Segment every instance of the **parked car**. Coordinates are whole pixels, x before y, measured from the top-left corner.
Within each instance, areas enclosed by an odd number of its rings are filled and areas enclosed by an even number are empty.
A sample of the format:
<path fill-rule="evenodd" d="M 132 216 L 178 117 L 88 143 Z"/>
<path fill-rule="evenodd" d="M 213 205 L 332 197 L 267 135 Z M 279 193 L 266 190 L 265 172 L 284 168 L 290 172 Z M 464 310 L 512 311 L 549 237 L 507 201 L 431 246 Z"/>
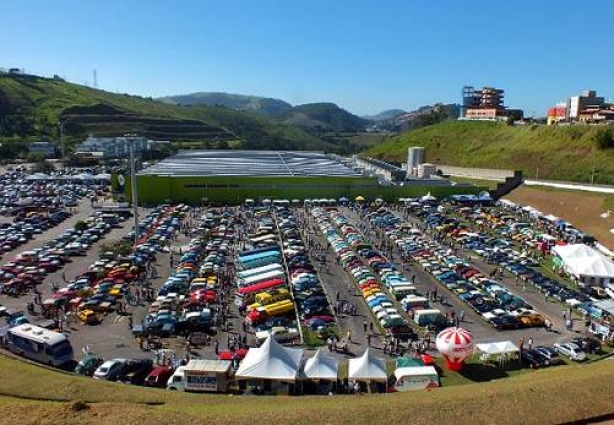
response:
<path fill-rule="evenodd" d="M 142 385 L 144 381 L 149 374 L 152 370 L 153 366 L 153 361 L 150 359 L 138 359 L 134 360 L 128 360 L 125 367 L 119 375 L 117 380 L 124 383 L 136 385 Z"/>
<path fill-rule="evenodd" d="M 520 356 L 522 363 L 526 364 L 532 369 L 536 369 L 542 367 L 549 366 L 549 361 L 545 356 L 541 354 L 539 350 L 535 349 L 529 350 L 521 350 Z"/>
<path fill-rule="evenodd" d="M 562 360 L 556 351 L 552 348 L 551 347 L 539 346 L 540 347 L 536 347 L 536 350 L 543 356 L 548 359 L 548 363 L 551 365 L 557 365 L 562 363 L 563 361 Z"/>
<path fill-rule="evenodd" d="M 82 309 L 77 312 L 77 316 L 79 320 L 86 324 L 96 324 L 100 322 L 100 319 L 96 312 L 92 310 L 88 309 Z"/>
<path fill-rule="evenodd" d="M 590 337 L 585 337 L 583 338 L 575 338 L 570 341 L 574 343 L 580 347 L 584 352 L 592 354 L 596 354 L 602 351 L 602 344 L 598 339 Z"/>
<path fill-rule="evenodd" d="M 105 362 L 100 366 L 96 370 L 93 375 L 93 379 L 107 380 L 112 381 L 116 380 L 119 376 L 124 370 L 128 360 L 119 358 L 117 359 L 109 360 Z"/>
<path fill-rule="evenodd" d="M 174 369 L 168 366 L 157 366 L 146 376 L 144 383 L 145 386 L 158 387 L 165 387 L 169 379 L 172 376 Z"/>
<path fill-rule="evenodd" d="M 92 376 L 97 369 L 104 363 L 104 360 L 98 357 L 92 355 L 88 355 L 79 361 L 75 369 L 76 374 L 88 376 Z"/>
<path fill-rule="evenodd" d="M 586 354 L 576 343 L 571 342 L 569 343 L 561 343 L 563 344 L 558 343 L 554 344 L 554 348 L 558 353 L 566 356 L 573 360 L 578 362 L 586 360 Z"/>

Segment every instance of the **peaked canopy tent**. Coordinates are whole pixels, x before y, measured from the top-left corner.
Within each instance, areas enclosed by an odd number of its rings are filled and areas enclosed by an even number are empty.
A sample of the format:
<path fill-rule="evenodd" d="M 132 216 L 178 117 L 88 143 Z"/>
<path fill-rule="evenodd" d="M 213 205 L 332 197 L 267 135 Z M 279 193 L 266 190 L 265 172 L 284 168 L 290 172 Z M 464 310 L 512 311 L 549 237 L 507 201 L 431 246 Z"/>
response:
<path fill-rule="evenodd" d="M 520 350 L 515 344 L 510 341 L 500 341 L 502 342 L 481 343 L 476 345 L 476 349 L 481 352 L 480 359 L 484 363 L 494 360 L 502 365 L 509 361 L 512 355 L 519 354 Z"/>
<path fill-rule="evenodd" d="M 400 367 L 395 370 L 394 375 L 396 379 L 395 388 L 398 391 L 403 391 L 416 390 L 437 387 L 439 386 L 439 376 L 434 366 L 411 366 L 409 367 Z"/>
<path fill-rule="evenodd" d="M 428 193 L 420 198 L 420 201 L 425 202 L 432 202 L 436 201 L 436 198 L 430 194 L 432 193 L 430 192 L 428 192 Z"/>
<path fill-rule="evenodd" d="M 240 365 L 235 375 L 236 378 L 245 380 L 254 379 L 271 380 L 289 382 L 295 382 L 302 364 L 304 353 L 302 349 L 294 349 L 284 347 L 278 343 L 274 337 L 269 336 L 261 347 L 250 349 Z"/>
<path fill-rule="evenodd" d="M 555 256 L 555 263 L 557 263 L 568 273 L 577 279 L 589 285 L 593 286 L 598 285 L 602 286 L 614 282 L 614 263 L 589 246 L 582 244 L 573 244 L 571 245 L 558 245 L 553 247 L 552 251 Z"/>
<path fill-rule="evenodd" d="M 306 361 L 304 369 L 304 377 L 308 379 L 316 379 L 336 381 L 338 378 L 339 361 L 331 356 L 322 352 L 321 348 L 316 351 L 315 356 Z"/>
<path fill-rule="evenodd" d="M 348 378 L 359 381 L 379 381 L 386 382 L 388 378 L 386 370 L 386 364 L 384 359 L 376 357 L 372 354 L 371 349 L 367 348 L 362 356 L 358 358 L 350 359 L 348 362 Z"/>
<path fill-rule="evenodd" d="M 480 351 L 487 354 L 492 355 L 512 353 L 515 353 L 520 351 L 516 345 L 510 341 L 503 341 L 499 342 L 484 343 L 476 344 L 476 348 Z"/>

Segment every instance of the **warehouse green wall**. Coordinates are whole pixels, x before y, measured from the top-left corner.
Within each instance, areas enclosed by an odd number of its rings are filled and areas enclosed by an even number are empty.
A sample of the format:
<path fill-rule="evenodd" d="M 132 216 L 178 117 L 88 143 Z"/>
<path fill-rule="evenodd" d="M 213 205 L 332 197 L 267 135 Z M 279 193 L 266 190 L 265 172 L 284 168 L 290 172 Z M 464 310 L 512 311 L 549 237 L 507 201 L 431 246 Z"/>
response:
<path fill-rule="evenodd" d="M 148 175 L 137 176 L 139 201 L 141 205 L 159 204 L 167 201 L 200 204 L 204 198 L 211 202 L 234 204 L 241 203 L 247 198 L 259 199 L 263 198 L 290 199 L 339 198 L 343 196 L 353 199 L 360 195 L 371 201 L 379 196 L 387 201 L 392 201 L 402 197 L 411 197 L 422 196 L 429 192 L 435 197 L 443 197 L 455 194 L 475 194 L 487 188 L 479 187 L 432 186 L 379 186 L 376 179 L 371 178 L 317 177 L 276 177 L 238 176 L 234 177 L 222 176 L 199 176 L 179 177 Z M 126 196 L 130 200 L 130 178 L 126 183 Z"/>

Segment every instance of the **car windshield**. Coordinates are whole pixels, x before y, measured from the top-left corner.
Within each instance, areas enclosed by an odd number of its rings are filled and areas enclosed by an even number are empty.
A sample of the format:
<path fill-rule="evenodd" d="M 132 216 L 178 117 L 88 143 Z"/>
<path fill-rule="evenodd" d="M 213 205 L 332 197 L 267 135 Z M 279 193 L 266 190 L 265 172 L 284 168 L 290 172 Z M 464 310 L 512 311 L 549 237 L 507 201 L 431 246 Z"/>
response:
<path fill-rule="evenodd" d="M 53 347 L 52 348 L 53 352 L 55 356 L 64 356 L 68 355 L 73 352 L 72 351 L 72 347 L 68 341 L 63 341 Z"/>

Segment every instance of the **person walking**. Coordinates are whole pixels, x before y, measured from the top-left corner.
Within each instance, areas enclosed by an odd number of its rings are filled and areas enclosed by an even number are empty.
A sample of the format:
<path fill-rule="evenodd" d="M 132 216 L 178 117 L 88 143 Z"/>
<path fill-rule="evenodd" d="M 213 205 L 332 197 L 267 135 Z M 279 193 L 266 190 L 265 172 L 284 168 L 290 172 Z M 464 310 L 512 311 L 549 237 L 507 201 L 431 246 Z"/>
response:
<path fill-rule="evenodd" d="M 528 339 L 527 344 L 527 349 L 530 350 L 532 349 L 533 343 L 533 339 L 532 337 Z"/>

